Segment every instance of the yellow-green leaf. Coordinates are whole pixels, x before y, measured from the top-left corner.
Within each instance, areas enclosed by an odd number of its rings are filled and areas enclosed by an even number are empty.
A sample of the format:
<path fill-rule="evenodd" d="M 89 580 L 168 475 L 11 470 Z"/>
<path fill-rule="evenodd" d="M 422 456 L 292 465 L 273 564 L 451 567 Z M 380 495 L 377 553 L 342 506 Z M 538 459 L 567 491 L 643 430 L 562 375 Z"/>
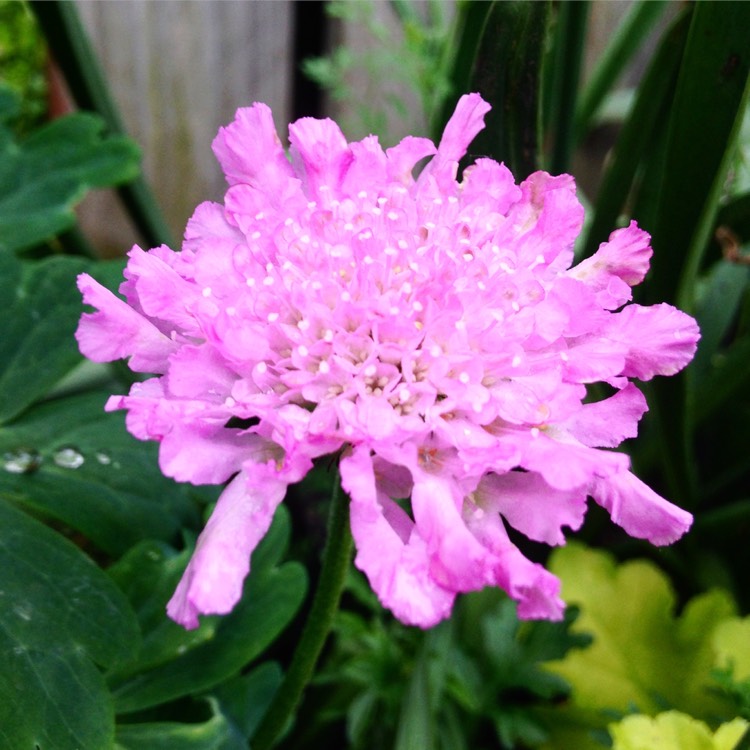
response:
<path fill-rule="evenodd" d="M 736 719 L 720 726 L 714 734 L 705 723 L 673 710 L 654 717 L 639 715 L 629 716 L 617 724 L 610 725 L 610 731 L 614 741 L 613 750 L 734 750 L 750 725 L 742 719 Z"/>
<path fill-rule="evenodd" d="M 548 664 L 549 668 L 572 685 L 571 700 L 547 717 L 553 736 L 551 747 L 574 746 L 579 750 L 601 747 L 591 733 L 604 731 L 614 715 L 638 712 L 652 715 L 667 708 L 679 709 L 699 718 L 734 717 L 728 701 L 708 689 L 712 686 L 711 672 L 717 663 L 712 634 L 718 625 L 735 614 L 734 605 L 728 594 L 717 590 L 699 596 L 690 601 L 679 616 L 675 615 L 676 597 L 666 576 L 651 561 L 639 560 L 618 565 L 612 555 L 573 544 L 554 551 L 549 568 L 562 579 L 562 594 L 567 603 L 579 605 L 581 614 L 571 630 L 590 633 L 595 640 L 588 649 L 570 652 L 563 661 Z M 568 745 L 562 745 L 563 734 Z"/>

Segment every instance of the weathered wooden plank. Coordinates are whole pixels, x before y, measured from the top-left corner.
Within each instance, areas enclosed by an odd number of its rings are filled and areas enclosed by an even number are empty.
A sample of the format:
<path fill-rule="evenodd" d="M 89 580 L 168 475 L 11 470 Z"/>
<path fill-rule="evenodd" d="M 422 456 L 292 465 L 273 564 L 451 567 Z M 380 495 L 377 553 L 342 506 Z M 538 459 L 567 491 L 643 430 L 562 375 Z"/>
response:
<path fill-rule="evenodd" d="M 219 127 L 231 121 L 237 107 L 263 100 L 272 107 L 279 129 L 285 129 L 289 116 L 291 93 L 293 3 L 289 0 L 270 2 L 246 2 L 239 0 L 216 2 L 121 0 L 98 2 L 77 0 L 78 10 L 100 59 L 129 132 L 143 148 L 145 174 L 155 191 L 175 235 L 179 238 L 194 207 L 203 200 L 220 200 L 227 185 L 209 147 Z M 103 238 L 106 244 L 120 240 Z"/>

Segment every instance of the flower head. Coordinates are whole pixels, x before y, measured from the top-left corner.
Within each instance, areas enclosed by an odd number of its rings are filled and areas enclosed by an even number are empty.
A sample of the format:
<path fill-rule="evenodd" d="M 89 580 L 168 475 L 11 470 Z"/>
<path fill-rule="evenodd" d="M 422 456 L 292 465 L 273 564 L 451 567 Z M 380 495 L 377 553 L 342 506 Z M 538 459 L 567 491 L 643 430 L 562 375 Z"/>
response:
<path fill-rule="evenodd" d="M 85 300 L 99 311 L 83 315 L 77 334 L 83 354 L 98 362 L 128 356 L 132 369 L 157 375 L 108 401 L 107 409 L 127 409 L 127 427 L 138 438 L 160 441 L 160 468 L 180 482 L 227 483 L 167 611 L 185 627 L 196 627 L 199 614 L 228 613 L 239 598 L 253 549 L 264 535 L 288 485 L 303 479 L 317 457 L 341 451 L 340 478 L 349 495 L 356 559 L 382 602 L 405 622 L 427 627 L 448 616 L 457 593 L 498 585 L 518 602 L 521 617 L 557 619 L 563 614 L 557 578 L 522 555 L 506 533 L 509 525 L 533 540 L 562 545 L 564 528 L 579 529 L 590 496 L 633 536 L 668 545 L 688 529 L 692 517 L 660 497 L 630 473 L 627 455 L 610 450 L 635 434 L 646 400 L 630 379 L 674 374 L 694 355 L 699 332 L 693 319 L 668 305 L 630 305 L 631 288 L 645 277 L 650 257 L 649 236 L 634 224 L 614 232 L 592 257 L 572 268 L 573 245 L 584 217 L 572 177 L 535 173 L 518 186 L 506 166 L 481 158 L 457 179 L 457 165 L 490 107 L 476 94 L 462 96 L 437 148 L 427 139 L 409 137 L 385 152 L 374 136 L 349 144 L 333 121 L 304 118 L 291 125 L 288 160 L 265 104 L 242 109 L 212 144 L 230 185 L 223 204 L 200 204 L 187 226 L 182 250 L 132 248 L 119 299 L 84 274 L 78 282 Z M 583 399 L 591 383 L 606 382 L 614 395 L 592 403 Z M 428 155 L 433 157 L 415 180 L 413 167 Z"/>

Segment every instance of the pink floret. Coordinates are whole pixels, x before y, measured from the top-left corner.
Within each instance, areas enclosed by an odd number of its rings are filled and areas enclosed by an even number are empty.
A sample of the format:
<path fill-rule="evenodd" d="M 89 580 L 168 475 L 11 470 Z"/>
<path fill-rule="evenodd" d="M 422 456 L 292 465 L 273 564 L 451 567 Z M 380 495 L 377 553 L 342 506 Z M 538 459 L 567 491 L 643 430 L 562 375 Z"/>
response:
<path fill-rule="evenodd" d="M 108 401 L 107 409 L 126 409 L 128 429 L 139 439 L 159 440 L 161 470 L 182 482 L 227 484 L 168 608 L 169 615 L 189 629 L 198 626 L 200 615 L 229 613 L 240 597 L 252 556 L 289 484 L 302 480 L 318 456 L 338 455 L 342 483 L 351 500 L 351 527 L 357 550 L 356 561 L 384 605 L 404 622 L 428 628 L 449 616 L 457 593 L 500 586 L 517 602 L 520 617 L 559 619 L 564 611 L 558 579 L 525 557 L 507 533 L 511 527 L 532 540 L 557 546 L 582 525 L 589 496 L 631 535 L 662 545 L 673 542 L 688 530 L 692 517 L 653 492 L 630 472 L 627 454 L 611 450 L 633 436 L 648 405 L 632 380 L 675 374 L 693 358 L 699 335 L 694 319 L 668 305 L 631 305 L 631 287 L 644 279 L 651 254 L 648 235 L 634 224 L 614 232 L 592 257 L 573 267 L 573 247 L 584 220 L 572 177 L 534 173 L 518 186 L 505 166 L 483 157 L 458 177 L 458 166 L 490 107 L 477 94 L 462 96 L 439 144 L 411 136 L 385 151 L 374 136 L 349 144 L 334 121 L 305 118 L 291 125 L 289 160 L 265 104 L 239 110 L 234 122 L 221 130 L 212 145 L 230 184 L 223 204 L 203 203 L 188 224 L 182 251 L 132 249 L 120 299 L 84 274 L 78 282 L 86 303 L 97 309 L 83 315 L 77 334 L 82 353 L 98 362 L 128 357 L 131 368 L 157 376 Z M 588 385 L 605 382 L 614 395 L 590 403 Z M 432 157 L 415 178 L 415 166 Z"/>

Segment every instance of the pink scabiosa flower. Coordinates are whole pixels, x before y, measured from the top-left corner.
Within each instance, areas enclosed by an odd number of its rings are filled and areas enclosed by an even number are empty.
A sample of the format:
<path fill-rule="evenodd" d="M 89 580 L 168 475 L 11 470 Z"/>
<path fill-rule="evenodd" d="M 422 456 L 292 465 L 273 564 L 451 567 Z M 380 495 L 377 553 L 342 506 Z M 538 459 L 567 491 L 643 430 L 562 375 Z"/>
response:
<path fill-rule="evenodd" d="M 590 496 L 630 535 L 668 545 L 690 528 L 691 516 L 663 499 L 630 473 L 627 455 L 610 450 L 635 434 L 647 403 L 633 381 L 677 373 L 693 356 L 699 335 L 694 320 L 666 303 L 649 307 L 631 304 L 631 290 L 647 273 L 651 252 L 648 235 L 634 224 L 614 232 L 593 256 L 571 268 L 574 243 L 584 217 L 572 177 L 536 172 L 518 186 L 505 166 L 485 157 L 456 177 L 458 164 L 490 108 L 478 94 L 462 96 L 437 148 L 428 139 L 409 137 L 384 152 L 375 136 L 349 144 L 333 121 L 302 118 L 289 127 L 290 160 L 276 134 L 270 110 L 261 103 L 241 110 L 212 144 L 230 185 L 223 204 L 202 203 L 187 225 L 182 251 L 132 248 L 121 290 L 124 301 L 84 274 L 78 282 L 86 302 L 98 310 L 81 318 L 77 336 L 83 354 L 98 362 L 128 356 L 131 369 L 156 375 L 108 401 L 107 409 L 127 409 L 127 427 L 137 438 L 160 441 L 160 468 L 178 482 L 227 483 L 167 611 L 188 629 L 197 626 L 199 614 L 228 613 L 239 599 L 252 554 L 289 486 L 304 477 L 317 457 L 340 452 L 341 483 L 349 495 L 356 561 L 383 603 L 403 622 L 428 627 L 449 616 L 456 594 L 498 585 L 517 601 L 521 618 L 561 618 L 558 579 L 522 554 L 508 536 L 508 525 L 540 543 L 564 544 L 563 528 L 579 529 Z M 595 402 L 585 400 L 589 383 L 605 382 L 613 395 Z M 433 157 L 415 180 L 414 165 Z"/>

